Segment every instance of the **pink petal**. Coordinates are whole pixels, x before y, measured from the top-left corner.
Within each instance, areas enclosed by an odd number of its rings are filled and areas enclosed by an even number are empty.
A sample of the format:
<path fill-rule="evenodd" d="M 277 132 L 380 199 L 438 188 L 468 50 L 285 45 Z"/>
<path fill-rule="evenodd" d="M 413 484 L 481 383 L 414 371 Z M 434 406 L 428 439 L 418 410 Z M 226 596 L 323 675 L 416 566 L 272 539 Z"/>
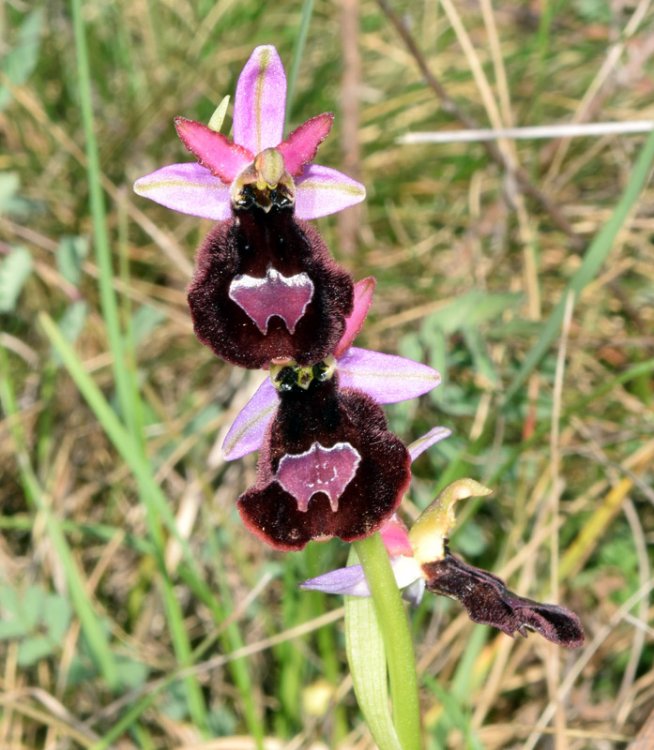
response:
<path fill-rule="evenodd" d="M 260 386 L 236 418 L 225 438 L 222 447 L 223 456 L 228 461 L 234 460 L 260 448 L 268 425 L 274 414 L 279 402 L 277 392 L 268 377 Z"/>
<path fill-rule="evenodd" d="M 226 185 L 230 185 L 237 175 L 254 159 L 254 155 L 244 148 L 232 142 L 222 134 L 213 130 L 202 123 L 181 117 L 177 117 L 174 122 L 179 137 L 190 152 L 197 158 L 198 162 L 222 180 Z"/>
<path fill-rule="evenodd" d="M 407 446 L 412 462 L 426 450 L 436 443 L 450 436 L 452 431 L 442 426 L 438 426 L 431 429 L 430 431 Z"/>
<path fill-rule="evenodd" d="M 333 123 L 334 116 L 330 113 L 323 113 L 312 118 L 305 122 L 293 131 L 284 142 L 277 147 L 283 156 L 286 169 L 291 175 L 296 176 L 300 175 L 304 167 L 314 160 L 319 146 L 329 133 Z"/>
<path fill-rule="evenodd" d="M 336 170 L 326 167 L 313 164 L 305 168 L 302 174 L 296 181 L 296 201 L 295 212 L 297 217 L 303 219 L 312 219 L 338 212 L 363 201 L 366 194 L 364 186 Z"/>
<path fill-rule="evenodd" d="M 196 163 L 184 163 L 166 166 L 137 180 L 134 185 L 134 190 L 137 194 L 150 199 L 173 210 L 199 217 L 220 221 L 231 217 L 231 208 L 229 188 L 225 185 L 208 170 Z"/>
<path fill-rule="evenodd" d="M 307 273 L 300 273 L 287 277 L 269 266 L 265 277 L 259 278 L 243 274 L 235 276 L 229 287 L 229 297 L 241 307 L 263 334 L 267 333 L 269 321 L 274 316 L 280 317 L 291 335 L 295 332 L 296 326 L 314 295 L 314 285 Z"/>
<path fill-rule="evenodd" d="M 354 294 L 353 309 L 350 315 L 346 320 L 346 327 L 344 332 L 334 351 L 334 355 L 338 358 L 350 347 L 353 341 L 361 330 L 371 304 L 377 280 L 373 277 L 368 277 L 355 283 L 354 288 Z"/>
<path fill-rule="evenodd" d="M 234 107 L 233 126 L 234 141 L 243 146 L 256 155 L 266 148 L 278 146 L 282 140 L 285 116 L 286 92 L 286 79 L 283 65 L 275 48 L 270 45 L 257 47 L 253 52 L 240 75 L 236 90 Z"/>
<path fill-rule="evenodd" d="M 440 376 L 437 371 L 423 364 L 398 356 L 352 347 L 338 362 L 339 384 L 343 387 L 351 387 L 359 389 L 371 396 L 380 404 L 397 402 L 417 397 L 431 390 L 440 384 Z"/>
<path fill-rule="evenodd" d="M 409 556 L 413 556 L 413 551 L 409 539 L 408 531 L 406 526 L 396 514 L 393 514 L 380 530 L 380 534 L 387 551 L 391 557 L 400 555 Z"/>
<path fill-rule="evenodd" d="M 348 442 L 339 442 L 328 448 L 315 441 L 308 450 L 300 454 L 287 454 L 282 457 L 276 475 L 276 479 L 283 489 L 296 498 L 298 511 L 307 512 L 311 498 L 317 493 L 324 493 L 328 497 L 332 512 L 338 512 L 339 499 L 355 475 L 361 459 L 359 452 Z"/>

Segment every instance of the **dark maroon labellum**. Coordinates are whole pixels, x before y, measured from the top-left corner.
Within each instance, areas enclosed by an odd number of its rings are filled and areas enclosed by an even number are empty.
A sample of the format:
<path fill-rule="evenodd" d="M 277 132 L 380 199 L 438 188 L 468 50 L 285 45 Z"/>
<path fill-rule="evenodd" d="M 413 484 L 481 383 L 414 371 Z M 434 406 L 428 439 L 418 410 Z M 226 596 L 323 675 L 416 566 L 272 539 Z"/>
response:
<path fill-rule="evenodd" d="M 469 565 L 447 551 L 444 559 L 423 565 L 423 570 L 426 576 L 426 588 L 432 592 L 456 599 L 465 607 L 471 620 L 496 627 L 511 637 L 516 632 L 523 636 L 527 636 L 527 630 L 534 630 L 550 641 L 569 648 L 579 648 L 584 642 L 584 632 L 580 621 L 576 614 L 561 606 L 540 603 L 517 595 L 509 591 L 501 579 L 485 571 Z"/>
<path fill-rule="evenodd" d="M 353 389 L 339 389 L 335 377 L 326 381 L 314 380 L 307 387 L 293 386 L 287 377 L 280 393 L 280 404 L 261 451 L 256 484 L 239 498 L 238 507 L 245 524 L 262 539 L 278 549 L 299 551 L 311 540 L 336 536 L 348 542 L 362 538 L 376 531 L 398 506 L 410 482 L 410 456 L 401 441 L 389 431 L 382 409 L 368 395 Z"/>
<path fill-rule="evenodd" d="M 332 353 L 345 328 L 345 318 L 351 313 L 353 302 L 353 283 L 350 275 L 333 261 L 322 239 L 312 227 L 295 219 L 292 207 L 273 205 L 267 213 L 256 205 L 234 210 L 234 218 L 215 227 L 199 250 L 196 271 L 187 294 L 197 337 L 220 357 L 242 367 L 261 368 L 275 358 L 290 358 L 301 364 L 313 364 Z"/>

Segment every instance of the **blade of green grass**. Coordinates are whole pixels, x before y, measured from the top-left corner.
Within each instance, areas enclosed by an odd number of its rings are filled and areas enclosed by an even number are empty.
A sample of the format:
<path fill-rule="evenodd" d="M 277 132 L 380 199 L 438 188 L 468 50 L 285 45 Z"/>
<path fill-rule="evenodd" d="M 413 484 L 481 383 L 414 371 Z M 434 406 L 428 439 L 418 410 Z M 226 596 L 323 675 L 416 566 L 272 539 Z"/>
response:
<path fill-rule="evenodd" d="M 0 368 L 4 373 L 0 381 L 0 399 L 4 412 L 8 417 L 23 486 L 26 494 L 34 507 L 44 516 L 48 533 L 58 557 L 62 564 L 71 598 L 92 656 L 108 688 L 114 691 L 118 686 L 118 673 L 114 656 L 104 630 L 88 596 L 81 573 L 69 547 L 59 521 L 44 500 L 44 494 L 31 463 L 26 441 L 20 425 L 18 408 L 9 375 L 8 359 L 4 348 L 0 347 Z"/>
<path fill-rule="evenodd" d="M 130 432 L 135 433 L 131 408 L 133 399 L 128 374 L 124 367 L 124 348 L 120 327 L 118 306 L 113 286 L 113 270 L 106 216 L 104 194 L 101 185 L 101 172 L 95 130 L 92 103 L 91 78 L 84 22 L 82 14 L 81 0 L 71 0 L 77 62 L 79 100 L 84 131 L 90 207 L 93 229 L 94 249 L 99 272 L 99 286 L 102 312 L 107 331 L 109 345 L 112 356 L 112 365 L 122 416 L 130 427 Z"/>
<path fill-rule="evenodd" d="M 40 322 L 51 344 L 59 354 L 65 366 L 108 436 L 136 478 L 145 507 L 149 531 L 155 547 L 155 558 L 159 568 L 161 589 L 167 616 L 167 623 L 178 659 L 183 666 L 191 665 L 191 648 L 184 625 L 182 612 L 165 567 L 164 554 L 164 541 L 159 519 L 162 518 L 181 545 L 186 558 L 195 567 L 187 542 L 178 532 L 174 518 L 161 489 L 154 479 L 148 462 L 136 440 L 125 428 L 99 389 L 86 372 L 82 364 L 51 318 L 42 313 Z M 195 678 L 188 678 L 185 682 L 190 710 L 194 720 L 201 727 L 208 727 L 206 708 L 199 683 Z"/>
<path fill-rule="evenodd" d="M 585 254 L 582 263 L 568 284 L 559 301 L 545 324 L 538 340 L 528 355 L 506 392 L 505 402 L 509 402 L 517 393 L 555 339 L 560 329 L 564 313 L 565 302 L 570 292 L 577 298 L 592 279 L 596 276 L 611 250 L 617 234 L 625 223 L 647 181 L 654 159 L 654 132 L 648 138 L 635 164 L 626 188 L 611 217 L 595 237 Z"/>
<path fill-rule="evenodd" d="M 255 701 L 255 694 L 248 662 L 245 658 L 232 660 L 229 664 L 229 668 L 240 695 L 244 718 L 250 734 L 254 740 L 257 750 L 263 750 L 264 744 L 265 729 Z M 245 645 L 237 622 L 230 622 L 221 637 L 223 647 L 226 652 L 237 651 Z M 217 569 L 221 606 L 225 612 L 233 611 L 233 597 L 222 567 L 218 565 Z M 217 548 L 215 537 L 211 539 L 214 544 L 213 556 L 216 560 L 220 560 L 221 550 Z"/>
<path fill-rule="evenodd" d="M 163 520 L 170 532 L 181 545 L 185 561 L 197 580 L 198 590 L 207 589 L 202 584 L 201 577 L 187 542 L 180 534 L 176 524 L 176 520 L 160 487 L 154 479 L 149 465 L 138 449 L 133 438 L 127 431 L 98 387 L 86 371 L 82 363 L 72 348 L 64 338 L 53 320 L 46 313 L 40 313 L 39 322 L 51 344 L 59 354 L 65 367 L 110 440 L 154 505 L 156 512 Z"/>
<path fill-rule="evenodd" d="M 314 6 L 314 0 L 304 0 L 302 8 L 302 13 L 298 33 L 296 37 L 293 51 L 292 62 L 287 83 L 286 120 L 288 122 L 291 113 L 296 83 L 301 63 L 303 56 Z"/>

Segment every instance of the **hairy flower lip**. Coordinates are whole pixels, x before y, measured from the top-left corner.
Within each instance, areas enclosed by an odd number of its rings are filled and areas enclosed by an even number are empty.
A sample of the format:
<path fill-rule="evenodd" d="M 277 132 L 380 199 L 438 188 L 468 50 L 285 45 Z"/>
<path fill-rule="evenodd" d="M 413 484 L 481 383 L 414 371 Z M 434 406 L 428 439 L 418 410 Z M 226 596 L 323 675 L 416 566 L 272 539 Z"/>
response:
<path fill-rule="evenodd" d="M 303 365 L 313 364 L 330 355 L 346 328 L 346 320 L 353 307 L 353 282 L 350 274 L 333 260 L 326 245 L 314 227 L 296 219 L 291 208 L 274 208 L 268 215 L 255 206 L 247 210 L 239 210 L 234 218 L 215 226 L 198 251 L 195 271 L 187 295 L 196 337 L 219 357 L 238 366 L 255 369 L 267 366 L 273 358 L 290 358 Z"/>
<path fill-rule="evenodd" d="M 334 537 L 350 542 L 373 534 L 397 508 L 410 482 L 410 455 L 399 439 L 389 431 L 383 411 L 369 396 L 355 389 L 338 387 L 338 377 L 322 381 L 313 381 L 307 390 L 297 387 L 280 394 L 280 405 L 267 433 L 260 455 L 255 485 L 240 496 L 237 507 L 246 526 L 257 536 L 271 546 L 283 550 L 300 550 L 311 540 Z"/>
<path fill-rule="evenodd" d="M 320 145 L 331 129 L 333 115 L 326 113 L 314 116 L 293 130 L 284 141 L 283 136 L 286 94 L 286 79 L 283 66 L 275 48 L 269 44 L 255 49 L 244 67 L 237 84 L 234 107 L 233 141 L 202 123 L 178 116 L 175 123 L 178 134 L 187 149 L 198 159 L 198 163 L 184 163 L 165 166 L 137 180 L 134 185 L 135 193 L 182 213 L 215 220 L 224 220 L 232 215 L 231 185 L 238 177 L 265 149 L 275 149 L 280 153 L 295 184 L 295 212 L 299 219 L 312 219 L 331 214 L 361 202 L 365 197 L 364 186 L 336 170 L 311 163 Z"/>

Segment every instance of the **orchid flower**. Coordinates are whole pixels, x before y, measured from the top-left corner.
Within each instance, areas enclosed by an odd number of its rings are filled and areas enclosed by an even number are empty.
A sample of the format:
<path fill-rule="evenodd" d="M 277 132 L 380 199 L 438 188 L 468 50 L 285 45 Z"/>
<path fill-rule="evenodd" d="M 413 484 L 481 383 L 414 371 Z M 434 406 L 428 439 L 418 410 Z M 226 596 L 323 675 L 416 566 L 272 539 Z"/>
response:
<path fill-rule="evenodd" d="M 274 46 L 256 47 L 238 80 L 234 112 L 234 142 L 204 124 L 182 118 L 175 119 L 179 137 L 199 162 L 167 166 L 137 181 L 134 191 L 181 212 L 221 220 L 201 246 L 188 296 L 196 336 L 219 357 L 241 367 L 262 368 L 275 358 L 291 359 L 303 365 L 318 362 L 331 354 L 345 328 L 345 319 L 352 309 L 353 283 L 350 275 L 334 262 L 318 233 L 300 219 L 327 215 L 364 199 L 364 188 L 335 170 L 311 164 L 319 145 L 331 130 L 332 115 L 324 114 L 311 118 L 282 141 L 286 88 L 284 69 Z"/>
<path fill-rule="evenodd" d="M 376 281 L 372 276 L 355 283 L 353 311 L 346 321 L 345 330 L 334 351 L 340 388 L 355 388 L 369 395 L 379 404 L 393 403 L 418 397 L 438 386 L 441 378 L 437 371 L 423 364 L 401 357 L 350 346 L 362 327 L 371 303 Z M 223 442 L 223 454 L 227 460 L 234 460 L 260 448 L 267 428 L 273 418 L 279 402 L 279 394 L 271 380 L 266 379 L 236 418 Z"/>
<path fill-rule="evenodd" d="M 233 205 L 252 196 L 252 189 L 269 205 L 276 200 L 294 203 L 296 216 L 301 219 L 313 219 L 333 213 L 360 202 L 365 198 L 365 187 L 334 169 L 312 164 L 318 148 L 331 129 L 333 116 L 327 113 L 315 116 L 301 125 L 283 141 L 286 99 L 286 76 L 276 48 L 269 46 L 256 47 L 242 71 L 237 84 L 233 117 L 233 141 L 201 123 L 179 117 L 175 120 L 179 138 L 198 161 L 166 166 L 136 181 L 134 192 L 179 212 L 215 220 L 225 220 L 231 218 Z M 244 187 L 250 188 L 243 197 L 242 192 Z"/>
<path fill-rule="evenodd" d="M 579 648 L 584 642 L 583 628 L 577 615 L 566 608 L 558 605 L 540 603 L 512 593 L 500 578 L 468 564 L 450 553 L 448 546 L 448 536 L 455 523 L 454 506 L 457 501 L 468 497 L 489 495 L 491 491 L 469 478 L 450 484 L 424 512 L 409 531 L 394 514 L 380 531 L 388 553 L 398 587 L 409 593 L 408 597 L 415 603 L 419 602 L 425 589 L 460 601 L 474 622 L 490 625 L 511 636 L 517 633 L 525 637 L 529 630 L 537 632 L 548 640 L 569 648 Z M 371 596 L 362 566 L 355 565 L 336 570 L 304 582 L 301 588 L 353 596 Z"/>
<path fill-rule="evenodd" d="M 267 430 L 260 454 L 255 485 L 240 496 L 237 506 L 245 525 L 262 540 L 279 550 L 300 550 L 311 540 L 321 540 L 336 536 L 349 542 L 364 538 L 375 532 L 396 509 L 409 485 L 411 456 L 401 441 L 388 429 L 384 413 L 372 397 L 355 388 L 340 388 L 333 359 L 308 368 L 285 364 L 271 367 L 272 379 L 280 392 L 280 404 Z M 432 442 L 448 432 L 441 429 L 440 435 L 432 435 Z"/>

